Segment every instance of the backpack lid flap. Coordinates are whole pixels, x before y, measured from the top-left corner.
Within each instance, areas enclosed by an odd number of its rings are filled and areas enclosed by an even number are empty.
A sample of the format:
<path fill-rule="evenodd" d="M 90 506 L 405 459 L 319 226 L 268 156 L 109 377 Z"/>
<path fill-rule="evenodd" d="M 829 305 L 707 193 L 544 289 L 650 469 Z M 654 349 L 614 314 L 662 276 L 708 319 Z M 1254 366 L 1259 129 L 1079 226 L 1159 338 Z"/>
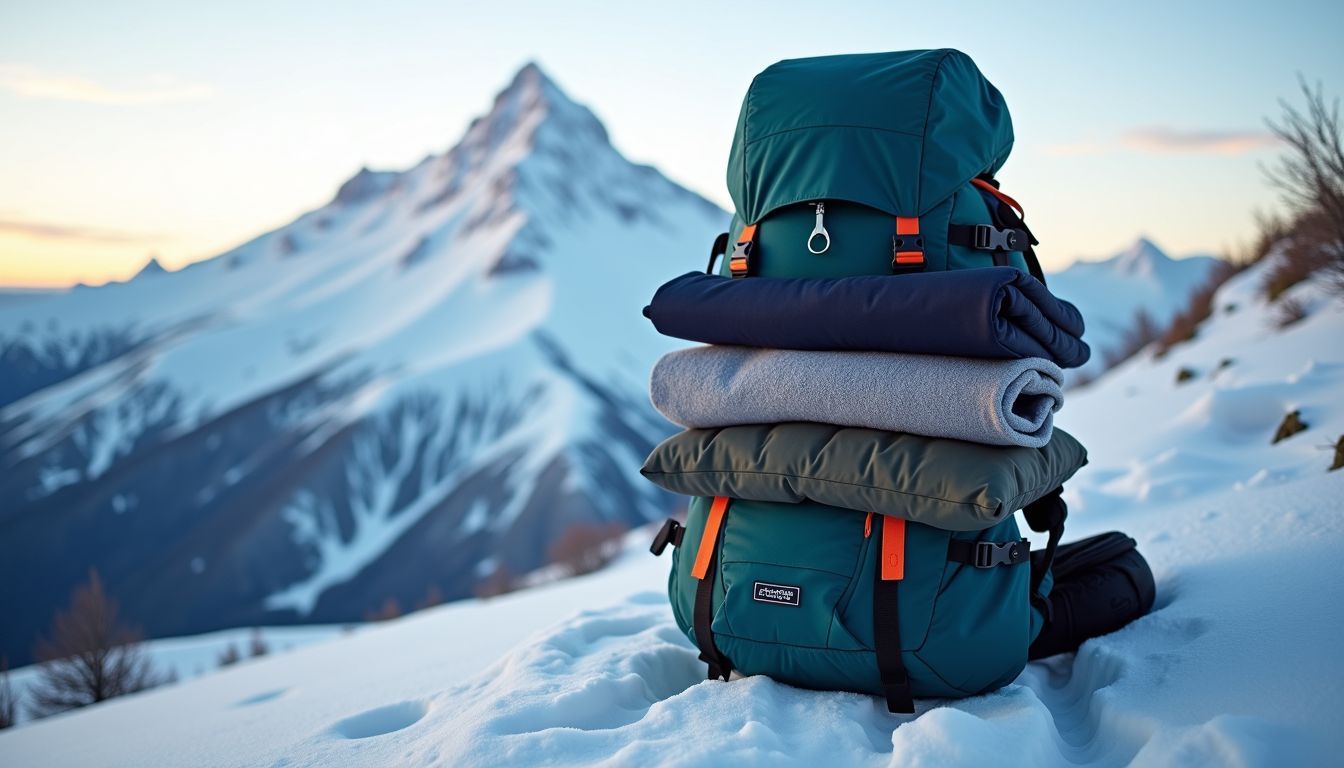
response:
<path fill-rule="evenodd" d="M 952 49 L 818 57 L 780 61 L 756 76 L 742 105 L 727 172 L 729 192 L 743 220 L 753 224 L 780 206 L 821 199 L 845 200 L 870 206 L 893 215 L 924 214 L 978 174 L 996 172 L 1007 158 L 1013 142 L 1011 118 L 1000 92 L 981 74 L 969 56 Z"/>

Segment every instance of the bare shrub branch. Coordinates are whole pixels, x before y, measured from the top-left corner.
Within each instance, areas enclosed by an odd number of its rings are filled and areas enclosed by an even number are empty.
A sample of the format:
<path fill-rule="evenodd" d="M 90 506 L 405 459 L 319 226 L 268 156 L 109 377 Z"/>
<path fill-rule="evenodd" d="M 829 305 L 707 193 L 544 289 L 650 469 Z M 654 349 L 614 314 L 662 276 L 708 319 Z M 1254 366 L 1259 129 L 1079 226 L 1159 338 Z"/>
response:
<path fill-rule="evenodd" d="M 220 668 L 234 665 L 240 661 L 242 657 L 236 645 L 231 641 L 223 651 L 218 654 L 217 659 L 217 664 Z"/>
<path fill-rule="evenodd" d="M 619 551 L 621 537 L 627 529 L 619 523 L 603 524 L 579 523 L 570 526 L 551 546 L 549 552 L 551 561 L 562 566 L 572 575 L 581 575 L 597 571 L 611 562 Z"/>
<path fill-rule="evenodd" d="M 75 589 L 68 612 L 57 612 L 49 637 L 39 640 L 36 656 L 43 662 L 40 680 L 32 691 L 33 711 L 39 717 L 88 705 L 155 686 L 162 681 L 143 651 L 140 631 L 119 621 L 117 603 L 107 596 L 97 572 L 91 570 L 88 582 Z"/>
<path fill-rule="evenodd" d="M 1105 352 L 1103 360 L 1106 369 L 1111 369 L 1132 357 L 1157 340 L 1161 332 L 1149 313 L 1141 307 L 1136 312 L 1130 325 L 1123 335 L 1119 345 Z"/>
<path fill-rule="evenodd" d="M 1314 88 L 1300 75 L 1299 86 L 1306 105 L 1300 109 L 1287 101 L 1280 100 L 1282 113 L 1278 120 L 1267 120 L 1268 127 L 1286 146 L 1287 152 L 1267 174 L 1299 221 L 1310 218 L 1318 219 L 1309 238 L 1295 237 L 1298 247 L 1314 252 L 1324 251 L 1323 266 L 1330 269 L 1336 289 L 1344 292 L 1344 133 L 1341 129 L 1338 98 L 1327 103 L 1320 82 Z M 1299 258 L 1308 258 L 1311 254 L 1302 253 Z"/>
<path fill-rule="evenodd" d="M 1186 306 L 1174 316 L 1166 329 L 1162 332 L 1157 340 L 1157 356 L 1163 356 L 1175 345 L 1194 338 L 1198 331 L 1198 327 L 1212 314 L 1214 307 L 1214 299 L 1219 288 L 1238 271 L 1223 261 L 1215 267 L 1203 285 L 1191 294 Z"/>
<path fill-rule="evenodd" d="M 264 656 L 268 654 L 270 650 L 269 645 L 265 639 L 260 628 L 253 628 L 250 637 L 248 651 L 250 656 L 254 658 Z"/>
<path fill-rule="evenodd" d="M 12 727 L 17 723 L 18 711 L 18 700 L 11 683 L 7 658 L 0 658 L 0 730 Z"/>
<path fill-rule="evenodd" d="M 477 584 L 474 591 L 476 598 L 487 599 L 500 596 L 517 590 L 520 586 L 517 580 L 507 566 L 500 564 L 484 579 Z"/>
<path fill-rule="evenodd" d="M 384 601 L 378 609 L 366 612 L 365 617 L 366 621 L 373 622 L 389 621 L 400 617 L 404 614 L 398 600 L 389 596 Z"/>

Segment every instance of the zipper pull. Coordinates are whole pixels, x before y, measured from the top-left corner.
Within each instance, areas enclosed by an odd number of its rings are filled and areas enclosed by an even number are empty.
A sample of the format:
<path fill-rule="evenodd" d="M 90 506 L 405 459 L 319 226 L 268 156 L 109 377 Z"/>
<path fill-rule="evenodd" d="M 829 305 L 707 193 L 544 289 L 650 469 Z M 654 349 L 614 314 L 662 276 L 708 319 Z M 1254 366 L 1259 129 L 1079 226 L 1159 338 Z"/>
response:
<path fill-rule="evenodd" d="M 824 253 L 829 249 L 831 241 L 829 235 L 824 226 L 824 202 L 819 202 L 815 203 L 816 208 L 815 217 L 815 226 L 808 238 L 807 245 L 809 252 L 815 255 L 819 255 Z M 820 249 L 814 249 L 813 244 L 818 237 L 822 238 L 822 245 Z"/>
<path fill-rule="evenodd" d="M 867 514 L 864 527 L 864 538 L 866 539 L 871 536 L 872 526 L 872 522 L 874 513 L 870 511 Z"/>

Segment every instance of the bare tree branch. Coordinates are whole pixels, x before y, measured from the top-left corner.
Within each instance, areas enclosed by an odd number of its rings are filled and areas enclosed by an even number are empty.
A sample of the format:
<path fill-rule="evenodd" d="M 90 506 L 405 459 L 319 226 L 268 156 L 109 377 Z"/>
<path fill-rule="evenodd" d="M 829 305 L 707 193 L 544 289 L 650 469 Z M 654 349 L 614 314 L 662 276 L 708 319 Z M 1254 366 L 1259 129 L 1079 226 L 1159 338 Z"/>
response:
<path fill-rule="evenodd" d="M 1310 273 L 1317 266 L 1327 266 L 1334 274 L 1336 286 L 1344 291 L 1344 132 L 1341 127 L 1338 98 L 1327 103 L 1320 82 L 1314 88 L 1299 75 L 1300 89 L 1306 105 L 1300 109 L 1284 99 L 1279 101 L 1282 111 L 1279 120 L 1267 120 L 1268 127 L 1286 145 L 1287 151 L 1276 167 L 1267 170 L 1268 179 L 1282 192 L 1284 200 L 1295 213 L 1298 223 L 1313 223 L 1313 237 L 1296 237 L 1289 256 L 1306 265 L 1297 271 Z"/>
<path fill-rule="evenodd" d="M 572 575 L 576 576 L 594 572 L 608 565 L 619 552 L 620 539 L 627 528 L 619 523 L 600 524 L 594 523 L 576 523 L 567 528 L 552 544 L 549 551 L 551 562 L 561 565 Z"/>
<path fill-rule="evenodd" d="M 43 663 L 40 681 L 32 693 L 34 711 L 39 717 L 96 703 L 107 699 L 152 687 L 161 681 L 143 652 L 140 632 L 118 620 L 118 605 L 107 596 L 97 572 L 90 570 L 89 581 L 74 591 L 69 610 L 56 615 L 49 639 L 40 639 L 36 654 Z"/>
<path fill-rule="evenodd" d="M 0 730 L 12 727 L 16 724 L 18 713 L 18 700 L 11 683 L 7 659 L 0 657 Z"/>

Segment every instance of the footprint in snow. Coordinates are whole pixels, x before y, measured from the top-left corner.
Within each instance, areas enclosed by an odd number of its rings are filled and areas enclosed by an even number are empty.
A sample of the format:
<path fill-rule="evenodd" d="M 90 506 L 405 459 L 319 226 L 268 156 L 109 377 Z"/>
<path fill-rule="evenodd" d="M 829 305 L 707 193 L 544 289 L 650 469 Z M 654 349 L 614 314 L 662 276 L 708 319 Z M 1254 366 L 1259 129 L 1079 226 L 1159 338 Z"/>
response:
<path fill-rule="evenodd" d="M 274 700 L 284 695 L 289 690 L 285 688 L 281 688 L 259 693 L 242 699 L 231 705 L 236 708 L 252 706 Z"/>
<path fill-rule="evenodd" d="M 339 721 L 330 728 L 333 733 L 347 739 L 361 739 L 384 735 L 405 729 L 422 719 L 429 712 L 425 702 L 412 700 L 384 706 L 363 712 Z"/>
<path fill-rule="evenodd" d="M 641 721 L 655 704 L 674 697 L 704 679 L 703 668 L 691 646 L 672 625 L 663 599 L 657 610 L 634 601 L 626 605 L 584 612 L 532 648 L 519 667 L 541 689 L 535 697 L 524 696 L 517 707 L 496 717 L 494 726 L 502 734 L 519 734 L 560 729 L 588 732 L 612 731 Z"/>
<path fill-rule="evenodd" d="M 1031 664 L 1024 681 L 1050 713 L 1061 741 L 1061 755 L 1070 762 L 1089 762 L 1109 746 L 1108 760 L 1122 755 L 1124 763 L 1134 758 L 1147 742 L 1147 736 L 1129 732 L 1122 717 L 1113 716 L 1110 696 L 1099 694 L 1122 680 L 1137 662 L 1151 685 L 1162 684 L 1171 668 L 1182 663 L 1183 656 L 1178 649 L 1206 634 L 1210 627 L 1206 619 L 1193 616 L 1173 616 L 1163 609 L 1165 604 L 1117 633 L 1088 641 L 1076 654 L 1059 656 Z M 1167 605 L 1175 594 L 1167 593 Z"/>

